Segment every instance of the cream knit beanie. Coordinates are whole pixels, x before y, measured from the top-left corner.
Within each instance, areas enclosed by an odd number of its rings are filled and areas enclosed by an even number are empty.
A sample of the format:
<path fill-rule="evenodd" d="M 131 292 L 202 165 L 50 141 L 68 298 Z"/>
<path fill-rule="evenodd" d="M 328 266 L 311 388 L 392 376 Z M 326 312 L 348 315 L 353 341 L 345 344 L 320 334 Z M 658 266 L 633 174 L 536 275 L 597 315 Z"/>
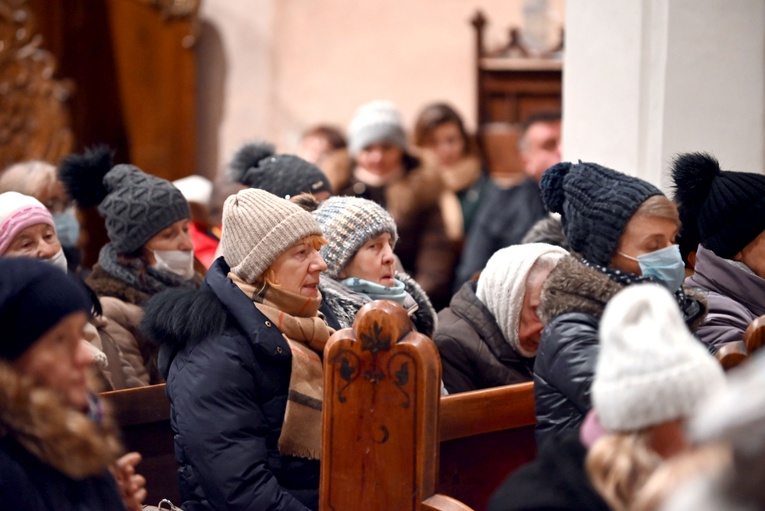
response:
<path fill-rule="evenodd" d="M 626 288 L 614 296 L 606 307 L 600 325 L 600 351 L 592 388 L 592 401 L 602 426 L 612 432 L 630 432 L 677 419 L 688 418 L 696 409 L 698 404 L 711 393 L 725 384 L 722 368 L 702 344 L 689 333 L 675 300 L 668 290 L 657 284 L 638 284 Z"/>
<path fill-rule="evenodd" d="M 306 236 L 321 235 L 321 229 L 311 214 L 295 204 L 260 189 L 245 189 L 231 196 L 225 201 L 223 211 L 223 223 L 221 241 L 221 252 L 231 271 L 248 283 L 252 283 L 265 272 L 272 263 L 288 248 Z"/>
<path fill-rule="evenodd" d="M 488 261 L 478 280 L 476 295 L 494 317 L 506 340 L 516 352 L 527 358 L 535 357 L 536 353 L 529 353 L 520 346 L 518 335 L 521 308 L 526 289 L 526 281 L 529 271 L 537 260 L 545 254 L 550 254 L 558 260 L 569 253 L 565 250 L 556 246 L 540 243 L 531 243 L 511 246 L 498 250 Z"/>

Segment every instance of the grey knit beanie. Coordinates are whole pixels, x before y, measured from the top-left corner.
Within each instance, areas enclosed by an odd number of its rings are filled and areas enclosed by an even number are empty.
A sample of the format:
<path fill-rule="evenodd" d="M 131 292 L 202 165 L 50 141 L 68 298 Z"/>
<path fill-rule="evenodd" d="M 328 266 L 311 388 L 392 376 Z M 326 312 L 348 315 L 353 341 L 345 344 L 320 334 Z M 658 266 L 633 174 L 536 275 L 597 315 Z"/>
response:
<path fill-rule="evenodd" d="M 548 211 L 561 214 L 562 224 L 572 250 L 581 254 L 590 262 L 605 266 L 609 265 L 626 225 L 634 213 L 644 201 L 653 196 L 663 194 L 657 187 L 641 179 L 621 173 L 594 163 L 580 163 L 561 162 L 547 169 L 543 175 L 540 186 L 543 201 Z"/>
<path fill-rule="evenodd" d="M 97 205 L 99 211 L 104 218 L 108 236 L 117 253 L 130 254 L 141 248 L 154 236 L 174 223 L 191 217 L 189 205 L 180 191 L 168 181 L 145 173 L 133 165 L 123 164 L 112 166 L 112 154 L 110 148 L 102 146 L 86 151 L 84 155 L 73 154 L 66 157 L 59 166 L 58 175 L 69 193 L 80 206 L 85 208 Z"/>
<path fill-rule="evenodd" d="M 382 142 L 392 143 L 404 150 L 406 143 L 406 137 L 402 119 L 396 107 L 392 102 L 378 100 L 363 105 L 358 108 L 350 124 L 348 132 L 349 146 L 349 151 L 352 156 L 372 144 Z"/>
<path fill-rule="evenodd" d="M 394 221 L 388 212 L 375 202 L 366 199 L 354 197 L 332 197 L 321 204 L 319 208 L 313 213 L 320 226 L 324 236 L 329 242 L 321 248 L 321 254 L 329 268 L 325 272 L 329 277 L 336 279 L 345 266 L 350 262 L 357 252 L 368 240 L 386 232 L 391 234 L 394 246 L 398 239 L 397 229 Z"/>
<path fill-rule="evenodd" d="M 224 202 L 222 234 L 220 243 L 223 256 L 231 271 L 248 283 L 254 283 L 284 251 L 303 238 L 312 235 L 321 235 L 321 229 L 312 215 L 297 205 L 263 190 L 257 189 L 245 189 L 230 197 Z"/>

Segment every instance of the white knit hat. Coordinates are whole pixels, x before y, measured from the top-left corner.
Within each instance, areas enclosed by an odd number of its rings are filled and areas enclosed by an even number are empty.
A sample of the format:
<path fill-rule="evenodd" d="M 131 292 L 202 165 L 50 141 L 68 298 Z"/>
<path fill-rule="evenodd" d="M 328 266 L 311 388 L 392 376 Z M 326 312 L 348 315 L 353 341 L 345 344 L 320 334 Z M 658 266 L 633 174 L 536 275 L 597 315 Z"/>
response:
<path fill-rule="evenodd" d="M 550 254 L 559 259 L 569 254 L 566 250 L 556 246 L 540 243 L 532 243 L 511 246 L 499 250 L 489 259 L 478 280 L 476 295 L 494 317 L 505 338 L 516 352 L 528 358 L 534 357 L 537 353 L 529 353 L 521 347 L 518 335 L 521 309 L 526 290 L 526 282 L 529 271 L 537 260 L 545 254 Z"/>
<path fill-rule="evenodd" d="M 700 342 L 693 337 L 687 329 L 675 300 L 668 290 L 658 284 L 640 284 L 627 287 L 612 298 L 606 307 L 600 325 L 600 351 L 592 388 L 592 402 L 603 427 L 612 432 L 633 431 L 670 421 L 689 417 L 703 398 L 724 384 L 725 380 L 721 366 Z"/>
<path fill-rule="evenodd" d="M 404 149 L 406 144 L 405 130 L 401 116 L 395 105 L 388 101 L 377 100 L 363 105 L 358 108 L 350 124 L 348 132 L 349 144 L 349 151 L 352 156 L 372 144 L 379 142 L 388 142 Z"/>
<path fill-rule="evenodd" d="M 210 201 L 212 195 L 213 183 L 207 178 L 200 175 L 192 175 L 172 181 L 172 183 L 182 194 L 187 201 L 207 205 Z"/>
<path fill-rule="evenodd" d="M 40 201 L 33 197 L 10 191 L 0 194 L 0 255 L 4 254 L 10 245 L 22 230 L 30 226 L 40 224 L 47 224 L 55 228 L 54 222 L 50 213 Z"/>
<path fill-rule="evenodd" d="M 232 272 L 247 282 L 252 283 L 288 248 L 306 236 L 321 235 L 321 228 L 311 214 L 297 205 L 263 190 L 257 189 L 245 189 L 229 197 L 224 204 L 222 218 L 221 252 Z"/>

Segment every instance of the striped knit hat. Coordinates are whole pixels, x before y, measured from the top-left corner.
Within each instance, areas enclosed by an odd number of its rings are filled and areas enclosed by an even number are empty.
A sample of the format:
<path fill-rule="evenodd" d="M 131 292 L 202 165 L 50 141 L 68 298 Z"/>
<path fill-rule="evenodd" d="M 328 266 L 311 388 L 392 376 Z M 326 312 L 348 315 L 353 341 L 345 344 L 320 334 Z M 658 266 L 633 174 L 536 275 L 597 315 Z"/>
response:
<path fill-rule="evenodd" d="M 315 219 L 306 211 L 297 205 L 263 190 L 257 189 L 245 189 L 231 196 L 224 202 L 222 235 L 220 243 L 223 256 L 233 273 L 249 283 L 254 283 L 284 251 L 303 238 L 312 235 L 321 235 L 321 230 Z"/>
<path fill-rule="evenodd" d="M 337 279 L 339 274 L 352 259 L 360 248 L 369 240 L 386 232 L 391 234 L 394 246 L 398 239 L 397 229 L 394 221 L 387 211 L 374 202 L 366 199 L 353 197 L 332 197 L 321 204 L 319 208 L 313 213 L 328 243 L 321 248 L 321 254 L 328 267 L 325 273 L 333 279 Z"/>
<path fill-rule="evenodd" d="M 47 224 L 55 228 L 54 222 L 50 213 L 41 202 L 34 198 L 17 192 L 10 191 L 0 194 L 0 256 L 4 254 L 10 245 L 20 232 L 30 226 L 40 224 Z"/>
<path fill-rule="evenodd" d="M 541 181 L 542 198 L 548 211 L 561 214 L 564 230 L 572 250 L 581 254 L 590 262 L 605 266 L 609 265 L 626 225 L 634 213 L 644 201 L 653 196 L 663 194 L 657 187 L 641 179 L 618 172 L 594 163 L 580 163 L 561 162 L 546 170 Z"/>

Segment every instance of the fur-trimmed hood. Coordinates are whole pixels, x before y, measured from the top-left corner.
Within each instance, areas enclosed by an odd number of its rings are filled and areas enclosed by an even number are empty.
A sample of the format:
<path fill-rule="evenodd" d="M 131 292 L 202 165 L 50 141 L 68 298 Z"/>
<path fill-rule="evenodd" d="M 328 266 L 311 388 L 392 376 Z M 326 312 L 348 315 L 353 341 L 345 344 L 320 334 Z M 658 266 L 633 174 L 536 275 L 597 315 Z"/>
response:
<path fill-rule="evenodd" d="M 90 274 L 87 278 L 86 283 L 99 297 L 104 296 L 114 297 L 131 304 L 142 306 L 145 301 L 149 299 L 150 295 L 141 291 L 108 273 L 97 263 Z"/>
<path fill-rule="evenodd" d="M 357 294 L 336 280 L 322 276 L 319 288 L 322 295 L 322 300 L 337 319 L 342 328 L 352 327 L 356 314 L 360 308 L 370 301 L 367 297 Z M 406 291 L 414 300 L 417 306 L 410 317 L 417 331 L 432 338 L 437 322 L 437 315 L 427 295 L 415 280 L 407 274 L 399 272 L 394 277 L 403 283 Z"/>
<path fill-rule="evenodd" d="M 616 294 L 626 286 L 616 282 L 603 273 L 584 265 L 574 256 L 565 256 L 549 275 L 542 287 L 538 314 L 544 325 L 559 315 L 570 312 L 586 313 L 600 319 L 607 303 Z M 690 330 L 695 332 L 706 317 L 707 303 L 702 294 L 694 290 L 684 287 L 686 299 L 681 311 Z"/>
<path fill-rule="evenodd" d="M 52 467 L 72 479 L 78 480 L 102 475 L 121 453 L 122 449 L 114 423 L 106 413 L 100 424 L 95 423 L 83 413 L 66 406 L 54 391 L 36 386 L 30 379 L 21 375 L 6 362 L 0 361 L 0 439 L 12 439 L 41 462 Z"/>
<path fill-rule="evenodd" d="M 582 312 L 600 318 L 607 302 L 625 286 L 612 280 L 608 276 L 581 263 L 573 256 L 563 257 L 549 275 L 542 287 L 538 314 L 542 322 L 546 324 L 554 318 L 564 313 L 571 312 Z"/>

